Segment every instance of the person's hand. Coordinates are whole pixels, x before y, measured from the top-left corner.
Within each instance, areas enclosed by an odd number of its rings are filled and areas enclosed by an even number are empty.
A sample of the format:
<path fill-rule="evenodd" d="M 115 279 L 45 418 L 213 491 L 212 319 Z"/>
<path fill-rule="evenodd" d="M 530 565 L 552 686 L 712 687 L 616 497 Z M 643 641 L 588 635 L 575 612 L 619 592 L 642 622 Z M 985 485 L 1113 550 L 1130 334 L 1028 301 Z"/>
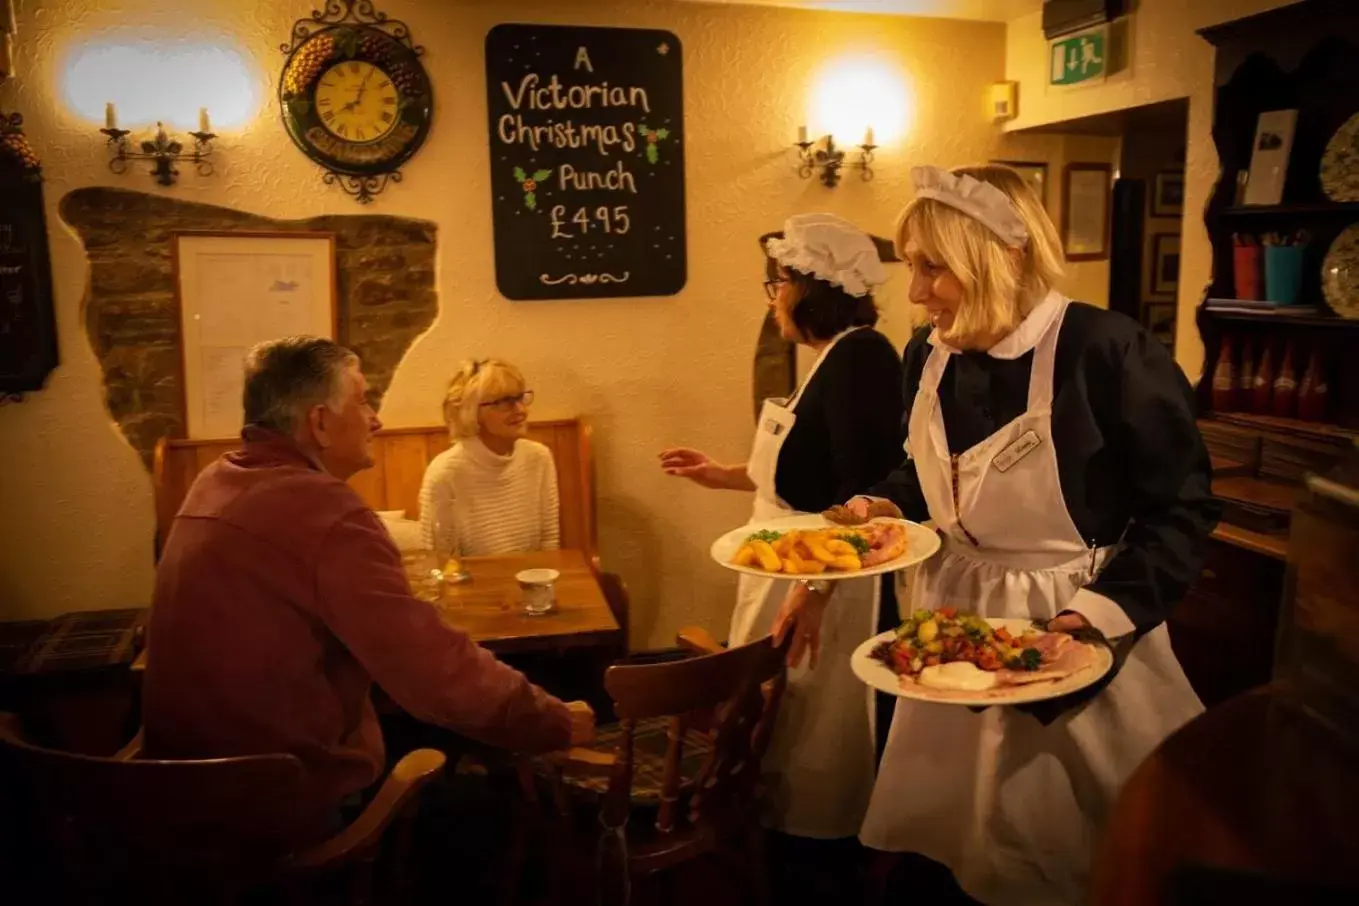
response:
<path fill-rule="evenodd" d="M 595 739 L 595 715 L 590 705 L 582 701 L 572 701 L 565 704 L 571 714 L 571 731 L 570 746 L 586 746 Z"/>
<path fill-rule="evenodd" d="M 685 448 L 674 448 L 663 451 L 660 455 L 661 467 L 667 475 L 688 479 L 704 487 L 714 489 L 726 489 L 729 485 L 728 477 L 729 469 L 715 462 L 702 452 Z"/>
<path fill-rule="evenodd" d="M 786 659 L 788 667 L 799 667 L 804 656 L 809 654 L 809 669 L 815 669 L 819 661 L 820 635 L 825 610 L 831 595 L 817 592 L 805 584 L 797 583 L 792 586 L 781 605 L 772 628 L 775 646 L 780 647 L 791 632 L 792 640 Z"/>
<path fill-rule="evenodd" d="M 903 515 L 900 509 L 891 501 L 875 498 L 861 496 L 850 499 L 846 504 L 832 507 L 821 515 L 832 523 L 849 526 L 865 524 L 875 518 L 884 517 L 901 519 Z"/>
<path fill-rule="evenodd" d="M 1045 629 L 1049 632 L 1062 632 L 1070 634 L 1085 629 L 1091 628 L 1091 624 L 1080 614 L 1073 612 L 1065 612 L 1048 621 Z"/>

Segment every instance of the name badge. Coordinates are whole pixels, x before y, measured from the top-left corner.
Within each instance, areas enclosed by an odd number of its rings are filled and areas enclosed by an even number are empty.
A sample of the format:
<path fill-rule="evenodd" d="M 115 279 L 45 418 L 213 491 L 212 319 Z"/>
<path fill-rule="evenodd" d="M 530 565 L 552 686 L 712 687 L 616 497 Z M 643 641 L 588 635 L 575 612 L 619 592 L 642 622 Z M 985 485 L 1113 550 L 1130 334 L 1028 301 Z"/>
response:
<path fill-rule="evenodd" d="M 1041 438 L 1031 429 L 999 453 L 992 461 L 992 466 L 1001 473 L 1008 471 L 1011 467 L 1041 445 Z"/>

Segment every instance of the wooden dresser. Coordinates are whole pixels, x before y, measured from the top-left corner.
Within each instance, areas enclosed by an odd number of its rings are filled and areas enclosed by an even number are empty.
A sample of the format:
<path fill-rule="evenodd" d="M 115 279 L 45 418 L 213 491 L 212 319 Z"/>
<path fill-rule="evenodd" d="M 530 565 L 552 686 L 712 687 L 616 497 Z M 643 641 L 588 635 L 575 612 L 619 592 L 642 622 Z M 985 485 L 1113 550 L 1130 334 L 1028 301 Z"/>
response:
<path fill-rule="evenodd" d="M 1346 0 L 1308 0 L 1294 5 L 1216 26 L 1199 33 L 1216 48 L 1214 137 L 1222 172 L 1204 216 L 1213 251 L 1213 278 L 1197 317 L 1207 359 L 1198 391 L 1202 430 L 1214 461 L 1214 492 L 1224 506 L 1223 522 L 1214 534 L 1202 575 L 1169 623 L 1176 651 L 1205 704 L 1214 704 L 1269 680 L 1284 584 L 1292 514 L 1306 475 L 1329 473 L 1359 435 L 1359 322 L 1334 315 L 1323 301 L 1320 276 L 1323 258 L 1338 234 L 1359 221 L 1359 203 L 1330 201 L 1322 190 L 1318 170 L 1330 137 L 1359 109 L 1359 5 Z M 1298 303 L 1293 309 L 1222 311 L 1223 300 L 1238 300 L 1233 251 L 1240 237 L 1296 236 L 1302 231 L 1307 235 Z M 1250 171 L 1260 113 L 1278 110 L 1298 111 L 1281 204 L 1245 206 L 1237 176 Z M 1291 355 L 1297 381 L 1315 356 L 1328 388 L 1324 411 L 1304 421 L 1295 410 L 1283 416 L 1240 383 L 1242 373 L 1258 369 L 1268 348 L 1276 370 Z M 1223 392 L 1221 365 L 1228 362 L 1238 384 L 1235 394 Z"/>

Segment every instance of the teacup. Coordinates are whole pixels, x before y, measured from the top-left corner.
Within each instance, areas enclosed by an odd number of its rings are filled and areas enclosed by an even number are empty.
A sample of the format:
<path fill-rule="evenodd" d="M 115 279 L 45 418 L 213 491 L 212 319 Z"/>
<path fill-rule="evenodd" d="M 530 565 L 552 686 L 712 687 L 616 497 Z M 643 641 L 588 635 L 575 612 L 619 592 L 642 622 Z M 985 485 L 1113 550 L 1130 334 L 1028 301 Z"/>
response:
<path fill-rule="evenodd" d="M 555 583 L 561 575 L 557 570 L 540 568 L 521 571 L 515 576 L 521 588 L 521 596 L 526 614 L 535 616 L 547 614 L 555 609 Z"/>

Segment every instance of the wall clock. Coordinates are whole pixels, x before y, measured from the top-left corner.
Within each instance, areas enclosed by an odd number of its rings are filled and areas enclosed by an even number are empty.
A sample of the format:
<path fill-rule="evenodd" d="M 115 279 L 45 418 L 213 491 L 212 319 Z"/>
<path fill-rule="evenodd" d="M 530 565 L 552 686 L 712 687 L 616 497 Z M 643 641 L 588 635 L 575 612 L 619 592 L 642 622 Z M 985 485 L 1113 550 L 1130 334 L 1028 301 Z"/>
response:
<path fill-rule="evenodd" d="M 375 10 L 372 0 L 327 0 L 325 8 L 295 22 L 290 42 L 280 48 L 287 56 L 280 79 L 280 99 L 284 126 L 295 144 L 324 170 L 323 182 L 336 185 L 365 205 L 390 182 L 401 181 L 400 167 L 424 144 L 432 119 L 432 86 L 420 59 L 424 49 L 412 43 L 408 26 Z"/>

